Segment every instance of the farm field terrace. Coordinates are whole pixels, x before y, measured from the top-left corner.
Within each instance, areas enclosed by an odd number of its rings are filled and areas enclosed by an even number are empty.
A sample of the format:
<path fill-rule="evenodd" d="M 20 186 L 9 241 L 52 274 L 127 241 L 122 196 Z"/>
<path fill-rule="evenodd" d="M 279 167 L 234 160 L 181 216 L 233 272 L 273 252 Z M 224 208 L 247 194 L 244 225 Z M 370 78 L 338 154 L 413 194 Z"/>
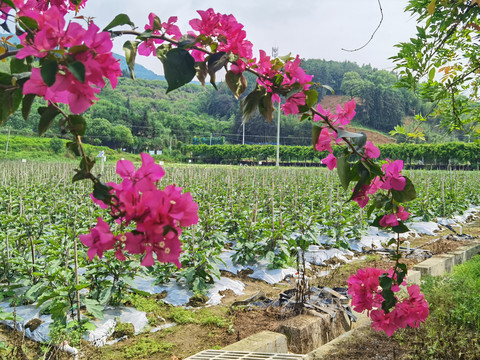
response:
<path fill-rule="evenodd" d="M 140 267 L 140 257 L 132 256 L 120 263 L 112 253 L 106 253 L 102 260 L 87 261 L 85 247 L 75 239 L 94 225 L 98 216 L 109 217 L 90 200 L 91 184 L 87 181 L 72 183 L 73 168 L 72 164 L 3 162 L 0 178 L 0 264 L 0 279 L 3 301 L 14 302 L 18 305 L 36 302 L 61 325 L 77 307 L 76 292 L 80 290 L 81 310 L 92 319 L 101 317 L 105 305 L 135 305 L 136 297 L 148 295 L 136 288 L 133 279 L 136 275 L 151 276 L 160 284 L 175 279 L 185 281 L 201 303 L 209 286 L 220 274 L 217 258 L 226 249 L 233 250 L 233 260 L 245 265 L 265 258 L 271 268 L 295 266 L 297 244 L 292 233 L 303 233 L 314 245 L 321 236 L 332 239 L 326 247 L 348 247 L 348 240 L 359 238 L 365 233 L 369 223 L 356 203 L 347 201 L 350 194 L 340 189 L 336 173 L 320 168 L 279 168 L 219 166 L 165 165 L 166 176 L 161 180 L 166 184 L 174 183 L 190 192 L 199 205 L 199 224 L 183 231 L 182 237 L 184 252 L 181 257 L 182 269 L 169 264 L 158 264 L 148 268 Z M 418 198 L 409 204 L 408 211 L 420 220 L 430 220 L 436 217 L 450 217 L 462 213 L 471 206 L 480 204 L 480 173 L 455 171 L 413 171 L 406 172 L 416 186 Z M 105 167 L 104 181 L 117 180 L 114 167 Z M 77 261 L 80 269 L 77 283 L 75 277 L 75 244 L 78 250 Z"/>

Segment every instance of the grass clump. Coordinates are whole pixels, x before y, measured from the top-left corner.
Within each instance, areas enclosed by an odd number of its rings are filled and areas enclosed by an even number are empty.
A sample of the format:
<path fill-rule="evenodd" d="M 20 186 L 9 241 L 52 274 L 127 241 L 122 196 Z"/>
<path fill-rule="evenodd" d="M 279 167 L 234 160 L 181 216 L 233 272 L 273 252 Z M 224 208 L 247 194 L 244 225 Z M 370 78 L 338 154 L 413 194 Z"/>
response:
<path fill-rule="evenodd" d="M 146 337 L 141 339 L 137 342 L 131 346 L 125 347 L 123 352 L 125 359 L 137 359 L 146 358 L 154 354 L 163 352 L 164 353 L 169 352 L 173 348 L 174 344 L 172 343 L 164 342 Z"/>
<path fill-rule="evenodd" d="M 214 310 L 212 308 L 188 309 L 181 307 L 177 307 L 166 304 L 159 300 L 152 297 L 147 297 L 135 294 L 130 296 L 130 302 L 137 310 L 146 312 L 149 317 L 156 321 L 155 319 L 162 318 L 172 321 L 179 325 L 194 324 L 206 326 L 227 327 L 232 324 L 232 319 L 228 317 L 227 310 L 220 309 Z"/>
<path fill-rule="evenodd" d="M 422 285 L 422 291 L 429 304 L 430 314 L 425 324 L 418 329 L 410 329 L 397 335 L 397 340 L 413 347 L 412 359 L 480 359 L 480 296 L 480 256 L 476 256 L 469 261 L 456 267 L 452 273 L 444 277 L 428 277 Z"/>

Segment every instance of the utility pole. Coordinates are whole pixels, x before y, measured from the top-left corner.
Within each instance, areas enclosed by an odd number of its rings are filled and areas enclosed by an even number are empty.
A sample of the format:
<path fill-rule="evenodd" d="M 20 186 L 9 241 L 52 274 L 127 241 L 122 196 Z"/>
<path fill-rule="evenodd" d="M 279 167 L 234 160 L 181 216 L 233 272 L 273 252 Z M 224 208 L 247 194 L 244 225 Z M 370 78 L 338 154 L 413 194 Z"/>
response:
<path fill-rule="evenodd" d="M 243 146 L 245 143 L 245 122 L 242 122 L 243 128 L 242 143 Z"/>
<path fill-rule="evenodd" d="M 8 129 L 7 141 L 6 144 L 5 155 L 7 155 L 9 142 L 10 132 L 10 126 Z"/>
<path fill-rule="evenodd" d="M 281 99 L 278 104 L 278 108 L 277 127 L 277 139 L 276 144 L 277 142 L 276 157 L 276 167 L 279 167 L 279 156 L 280 136 L 280 119 L 281 109 L 280 107 L 281 103 Z M 278 57 L 279 50 L 278 47 L 272 47 L 272 58 L 274 58 Z"/>

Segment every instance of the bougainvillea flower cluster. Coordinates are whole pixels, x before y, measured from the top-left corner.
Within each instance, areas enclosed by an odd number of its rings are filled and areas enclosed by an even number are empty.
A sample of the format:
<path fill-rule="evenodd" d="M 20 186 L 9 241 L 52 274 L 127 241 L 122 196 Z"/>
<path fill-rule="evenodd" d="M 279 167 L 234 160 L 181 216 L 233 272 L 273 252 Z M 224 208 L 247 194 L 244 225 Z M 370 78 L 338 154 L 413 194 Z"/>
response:
<path fill-rule="evenodd" d="M 160 262 L 171 262 L 180 267 L 179 257 L 181 250 L 181 244 L 179 238 L 182 232 L 182 228 L 198 223 L 198 206 L 189 192 L 182 193 L 182 188 L 171 185 L 166 186 L 163 190 L 157 188 L 157 182 L 166 174 L 161 166 L 155 163 L 153 158 L 149 154 L 141 153 L 142 165 L 137 171 L 131 161 L 121 160 L 117 162 L 116 172 L 123 179 L 121 183 L 107 183 L 112 187 L 110 204 L 90 196 L 101 207 L 110 209 L 110 213 L 119 228 L 118 234 L 114 235 L 109 226 L 103 219 L 98 218 L 96 226 L 87 235 L 80 235 L 80 240 L 85 246 L 89 247 L 88 256 L 91 261 L 97 254 L 101 258 L 104 251 L 115 249 L 115 255 L 120 260 L 125 260 L 125 251 L 131 254 L 144 254 L 141 264 L 145 266 L 152 266 L 156 259 Z M 134 230 L 126 231 L 134 226 Z"/>
<path fill-rule="evenodd" d="M 43 11 L 39 11 L 37 7 L 28 7 L 29 2 L 25 5 L 21 6 L 19 14 L 35 20 L 38 27 L 22 34 L 19 38 L 23 47 L 19 51 L 16 56 L 19 60 L 30 56 L 34 56 L 41 59 L 46 58 L 52 62 L 57 62 L 55 76 L 53 84 L 46 84 L 39 68 L 33 68 L 30 79 L 26 82 L 23 88 L 23 94 L 36 94 L 48 101 L 68 104 L 72 113 L 77 114 L 84 112 L 97 100 L 96 94 L 106 85 L 105 78 L 109 80 L 112 87 L 116 86 L 118 78 L 121 74 L 120 64 L 114 57 L 111 52 L 113 45 L 109 32 L 100 32 L 98 27 L 91 22 L 86 30 L 79 23 L 71 22 L 65 27 L 66 23 L 61 9 L 51 3 L 51 7 Z M 50 55 L 55 52 L 55 57 Z"/>
<path fill-rule="evenodd" d="M 358 270 L 357 274 L 352 275 L 347 281 L 348 287 L 348 294 L 352 296 L 352 305 L 354 310 L 358 312 L 362 312 L 366 310 L 372 321 L 372 328 L 378 331 L 383 330 L 390 337 L 398 328 L 406 328 L 407 326 L 415 328 L 425 321 L 428 316 L 429 311 L 428 304 L 421 293 L 418 285 L 411 285 L 407 287 L 408 297 L 402 300 L 397 298 L 397 302 L 395 306 L 390 312 L 386 312 L 381 308 L 383 300 L 382 289 L 380 286 L 379 277 L 387 272 L 376 268 L 366 268 Z M 393 293 L 398 293 L 401 288 L 395 284 L 392 288 Z M 393 268 L 388 273 L 388 276 L 393 277 Z M 401 285 L 406 285 L 404 281 Z"/>

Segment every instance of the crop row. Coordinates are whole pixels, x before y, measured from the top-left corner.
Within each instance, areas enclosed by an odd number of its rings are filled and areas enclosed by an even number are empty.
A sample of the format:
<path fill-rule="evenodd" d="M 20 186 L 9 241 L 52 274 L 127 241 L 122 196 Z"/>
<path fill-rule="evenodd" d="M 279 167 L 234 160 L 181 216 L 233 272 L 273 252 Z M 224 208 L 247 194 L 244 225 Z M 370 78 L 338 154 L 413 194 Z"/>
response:
<path fill-rule="evenodd" d="M 133 255 L 125 262 L 118 262 L 112 253 L 106 253 L 103 259 L 89 262 L 86 257 L 86 250 L 77 238 L 95 224 L 98 215 L 108 219 L 108 214 L 94 205 L 89 198 L 90 186 L 88 182 L 71 183 L 73 168 L 68 164 L 5 163 L 0 177 L 0 264 L 0 281 L 4 290 L 0 297 L 16 298 L 19 303 L 37 302 L 45 307 L 44 311 L 64 320 L 82 303 L 92 315 L 101 316 L 102 305 L 123 303 L 130 292 L 139 292 L 132 281 L 135 275 L 151 275 L 158 282 L 184 279 L 196 293 L 201 293 L 219 274 L 216 258 L 226 247 L 235 249 L 234 261 L 246 264 L 265 257 L 272 268 L 294 264 L 299 240 L 314 244 L 320 234 L 332 238 L 331 246 L 347 246 L 346 240 L 360 237 L 368 223 L 356 203 L 346 201 L 350 194 L 341 191 L 335 173 L 318 168 L 283 168 L 167 166 L 163 185 L 174 183 L 190 192 L 199 205 L 199 224 L 183 231 L 182 269 L 178 270 L 172 265 L 158 264 L 150 268 L 141 267 L 139 258 Z M 426 220 L 439 216 L 447 217 L 462 212 L 471 204 L 480 204 L 480 174 L 476 172 L 444 171 L 412 171 L 409 175 L 417 188 L 418 199 L 410 203 L 409 212 Z M 117 180 L 113 167 L 107 167 L 102 177 L 106 180 Z M 13 291 L 22 287 L 29 290 L 25 292 Z M 302 235 L 293 238 L 292 232 Z M 78 292 L 87 287 L 87 292 Z"/>

